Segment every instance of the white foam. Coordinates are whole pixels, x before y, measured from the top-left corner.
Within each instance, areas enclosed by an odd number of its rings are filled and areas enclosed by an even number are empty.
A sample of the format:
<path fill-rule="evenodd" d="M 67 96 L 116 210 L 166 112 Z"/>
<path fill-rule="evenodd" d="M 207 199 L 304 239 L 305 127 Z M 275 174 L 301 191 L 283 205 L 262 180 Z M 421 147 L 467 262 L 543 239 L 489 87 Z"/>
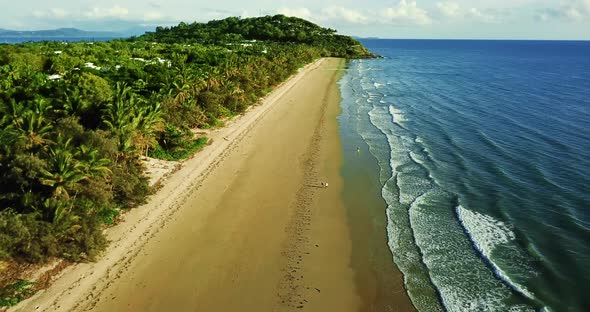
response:
<path fill-rule="evenodd" d="M 425 160 L 424 162 L 423 156 L 411 151 L 409 153 L 410 158 L 416 163 L 421 165 L 424 167 L 426 167 Z"/>
<path fill-rule="evenodd" d="M 521 293 L 531 299 L 535 299 L 534 295 L 524 286 L 517 283 L 511 279 L 509 275 L 494 262 L 492 256 L 493 251 L 502 244 L 512 244 L 516 237 L 514 233 L 509 225 L 492 217 L 477 212 L 471 211 L 459 205 L 456 209 L 460 222 L 467 231 L 468 235 L 478 251 L 486 258 L 493 267 L 499 278 L 500 278 Z"/>
<path fill-rule="evenodd" d="M 503 243 L 509 243 L 515 239 L 515 234 L 506 223 L 495 219 L 489 216 L 468 210 L 459 205 L 456 209 L 459 216 L 462 222 L 470 233 L 475 237 L 479 238 L 478 243 L 478 248 L 482 250 L 484 253 L 489 254 L 494 249 L 496 245 Z"/>
<path fill-rule="evenodd" d="M 462 228 L 452 216 L 444 208 L 439 210 L 436 204 L 440 199 L 450 195 L 439 188 L 435 188 L 416 199 L 411 205 L 409 211 L 411 224 L 416 242 L 422 253 L 424 263 L 428 268 L 432 281 L 439 291 L 443 303 L 448 311 L 534 311 L 531 307 L 521 304 L 511 304 L 507 302 L 512 295 L 511 290 L 496 278 L 471 248 L 471 243 L 464 235 Z"/>
<path fill-rule="evenodd" d="M 393 119 L 393 122 L 398 125 L 402 127 L 404 127 L 404 123 L 407 121 L 403 112 L 395 107 L 390 105 L 389 107 L 389 111 Z"/>
<path fill-rule="evenodd" d="M 436 200 L 441 191 L 426 190 L 434 185 L 424 175 L 418 174 L 418 179 L 411 178 L 413 174 L 422 167 L 412 162 L 420 163 L 421 158 L 409 152 L 423 141 L 419 138 L 415 138 L 401 125 L 407 120 L 402 111 L 387 105 L 373 105 L 360 97 L 373 100 L 369 93 L 374 85 L 369 76 L 357 79 L 350 83 L 360 87 L 357 99 L 356 112 L 364 119 L 368 114 L 371 125 L 358 129 L 359 134 L 369 146 L 369 150 L 378 159 L 380 170 L 380 181 L 383 185 L 382 196 L 387 203 L 387 227 L 388 243 L 394 259 L 404 276 L 404 282 L 413 303 L 421 311 L 440 311 L 438 299 L 424 290 L 432 288 L 432 283 L 437 288 L 447 311 L 531 311 L 528 307 L 521 305 L 511 306 L 506 303 L 513 292 L 501 282 L 483 262 L 464 233 L 464 230 L 457 221 L 453 210 L 442 207 L 447 213 L 443 216 L 439 216 L 435 206 L 421 204 Z M 387 142 L 382 141 L 385 135 Z"/>
<path fill-rule="evenodd" d="M 402 206 L 397 203 L 397 197 L 386 185 L 382 189 L 382 195 L 388 205 L 386 210 L 388 245 L 392 253 L 394 261 L 403 273 L 404 284 L 406 285 L 409 296 L 415 307 L 420 311 L 428 311 L 437 312 L 441 311 L 440 304 L 437 298 L 428 294 L 425 290 L 432 287 L 428 279 L 427 272 L 417 273 L 423 269 L 421 265 L 422 260 L 418 251 L 409 245 L 407 241 L 411 241 L 411 231 L 406 223 L 407 218 L 404 214 L 408 211 Z"/>

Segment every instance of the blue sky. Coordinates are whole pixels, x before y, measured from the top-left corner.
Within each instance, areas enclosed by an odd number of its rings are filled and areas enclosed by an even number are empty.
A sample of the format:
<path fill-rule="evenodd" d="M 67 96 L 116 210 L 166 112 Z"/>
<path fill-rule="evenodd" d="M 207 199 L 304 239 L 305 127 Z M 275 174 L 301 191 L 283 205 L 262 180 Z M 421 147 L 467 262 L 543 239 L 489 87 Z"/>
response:
<path fill-rule="evenodd" d="M 362 2 L 357 0 L 324 1 L 310 0 L 253 0 L 249 1 L 229 0 L 210 1 L 187 0 L 19 0 L 2 5 L 0 16 L 0 28 L 28 30 L 74 27 L 89 30 L 103 30 L 120 31 L 139 27 L 146 28 L 162 25 L 174 25 L 181 21 L 204 21 L 232 16 L 246 17 L 279 13 L 306 18 L 321 25 L 337 29 L 342 34 L 391 38 L 455 38 L 514 39 L 590 39 L 590 0 L 482 0 L 478 1 L 456 0 L 366 0 Z M 6 3 L 10 0 L 0 0 Z"/>

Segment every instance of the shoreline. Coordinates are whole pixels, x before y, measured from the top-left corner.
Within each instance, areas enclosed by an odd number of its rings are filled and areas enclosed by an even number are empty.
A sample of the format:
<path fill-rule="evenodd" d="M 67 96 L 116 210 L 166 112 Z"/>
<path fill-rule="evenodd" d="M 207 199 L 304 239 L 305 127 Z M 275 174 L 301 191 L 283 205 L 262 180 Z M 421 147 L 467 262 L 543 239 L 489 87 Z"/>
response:
<path fill-rule="evenodd" d="M 363 301 L 363 311 L 416 311 L 405 287 L 404 277 L 393 260 L 393 256 L 388 244 L 387 223 L 386 209 L 387 205 L 381 194 L 383 187 L 379 179 L 379 172 L 380 168 L 377 160 L 370 151 L 366 142 L 355 129 L 355 121 L 350 114 L 349 107 L 343 106 L 346 101 L 342 101 L 341 109 L 342 113 L 338 115 L 339 132 L 342 139 L 342 152 L 344 163 L 340 171 L 344 181 L 343 196 L 352 238 L 352 249 L 351 260 L 352 266 L 356 273 L 355 282 L 359 287 Z"/>

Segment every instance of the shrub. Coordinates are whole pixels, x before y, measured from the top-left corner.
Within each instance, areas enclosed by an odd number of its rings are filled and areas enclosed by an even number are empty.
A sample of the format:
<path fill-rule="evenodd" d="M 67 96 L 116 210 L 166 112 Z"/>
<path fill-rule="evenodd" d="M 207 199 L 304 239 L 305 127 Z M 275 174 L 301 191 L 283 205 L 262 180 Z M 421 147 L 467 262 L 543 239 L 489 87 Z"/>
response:
<path fill-rule="evenodd" d="M 117 222 L 116 221 L 120 214 L 120 211 L 117 209 L 114 209 L 106 208 L 99 211 L 99 215 L 103 223 L 109 225 L 113 225 Z"/>
<path fill-rule="evenodd" d="M 9 307 L 17 304 L 17 303 L 33 294 L 33 290 L 31 288 L 35 283 L 25 280 L 20 279 L 16 281 L 16 282 L 1 289 L 0 290 L 0 307 Z"/>
<path fill-rule="evenodd" d="M 44 262 L 47 258 L 59 255 L 59 245 L 54 235 L 52 227 L 50 223 L 37 219 L 37 213 L 23 214 L 17 214 L 11 210 L 0 212 L 0 254 L 5 258 L 14 257 L 33 262 Z"/>
<path fill-rule="evenodd" d="M 121 207 L 128 208 L 135 207 L 145 202 L 147 195 L 149 195 L 148 177 L 143 176 L 141 163 L 134 159 L 123 159 L 116 164 L 112 170 L 112 188 L 115 200 Z"/>
<path fill-rule="evenodd" d="M 208 139 L 204 137 L 194 140 L 190 141 L 182 147 L 178 146 L 170 150 L 164 150 L 159 144 L 155 149 L 150 152 L 150 156 L 154 158 L 171 161 L 175 161 L 182 160 L 189 158 L 189 157 L 208 143 Z"/>

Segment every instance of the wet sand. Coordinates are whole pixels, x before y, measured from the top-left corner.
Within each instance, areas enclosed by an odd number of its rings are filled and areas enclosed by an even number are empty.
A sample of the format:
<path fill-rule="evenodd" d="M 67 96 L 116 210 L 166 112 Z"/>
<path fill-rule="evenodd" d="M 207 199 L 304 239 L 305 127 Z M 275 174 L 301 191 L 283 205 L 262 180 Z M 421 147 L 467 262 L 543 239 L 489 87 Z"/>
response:
<path fill-rule="evenodd" d="M 388 246 L 387 235 L 386 204 L 381 194 L 382 185 L 379 179 L 380 168 L 376 159 L 370 152 L 368 146 L 351 124 L 358 122 L 350 119 L 344 114 L 338 117 L 340 136 L 342 140 L 342 148 L 343 164 L 341 168 L 341 175 L 344 181 L 343 192 L 344 207 L 348 214 L 352 243 L 351 265 L 355 271 L 355 281 L 362 300 L 362 311 L 372 312 L 391 311 L 415 311 L 405 289 L 402 274 L 393 263 L 393 258 Z"/>

